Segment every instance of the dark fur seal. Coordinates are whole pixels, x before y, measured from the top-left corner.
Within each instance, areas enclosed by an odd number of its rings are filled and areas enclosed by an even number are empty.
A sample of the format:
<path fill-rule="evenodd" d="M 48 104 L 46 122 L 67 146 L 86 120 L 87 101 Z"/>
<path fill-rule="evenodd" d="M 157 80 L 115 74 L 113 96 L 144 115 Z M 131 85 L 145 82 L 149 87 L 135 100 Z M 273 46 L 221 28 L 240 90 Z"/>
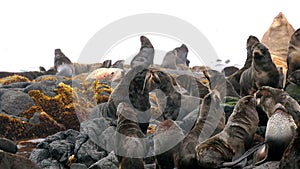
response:
<path fill-rule="evenodd" d="M 196 158 L 196 153 L 195 148 L 198 144 L 211 136 L 216 134 L 220 132 L 224 129 L 225 125 L 225 114 L 221 105 L 221 100 L 218 91 L 214 90 L 207 94 L 202 103 L 199 115 L 195 124 L 193 128 L 184 139 L 180 145 L 179 154 L 178 169 L 190 169 L 199 168 Z"/>
<path fill-rule="evenodd" d="M 261 154 L 265 154 L 265 158 L 258 163 L 261 163 L 267 161 L 278 161 L 281 159 L 284 152 L 287 147 L 295 134 L 295 131 L 297 127 L 292 117 L 287 111 L 282 104 L 278 103 L 274 106 L 274 110 L 271 116 L 268 121 L 266 129 L 265 140 L 266 144 L 260 149 L 256 155 L 257 156 L 261 156 Z M 259 158 L 255 158 L 253 159 L 257 159 Z"/>
<path fill-rule="evenodd" d="M 258 114 L 255 108 L 256 106 L 256 99 L 252 96 L 246 96 L 239 100 L 239 101 L 235 107 L 233 112 L 229 118 L 227 123 L 223 131 L 196 146 L 196 157 L 199 165 L 203 167 L 210 168 L 217 168 L 222 167 L 222 163 L 231 161 L 239 157 L 250 147 L 259 122 Z"/>
<path fill-rule="evenodd" d="M 75 75 L 75 69 L 70 59 L 64 55 L 64 53 L 60 50 L 62 49 L 55 49 L 55 50 L 54 67 L 57 72 L 56 75 L 64 76 L 69 77 L 71 77 Z"/>
<path fill-rule="evenodd" d="M 131 68 L 133 68 L 139 65 L 143 67 L 141 68 L 148 68 L 149 65 L 153 64 L 154 54 L 154 49 L 150 41 L 147 37 L 143 36 L 141 36 L 140 39 L 141 43 L 141 47 L 139 52 L 132 60 L 130 64 Z"/>
<path fill-rule="evenodd" d="M 285 151 L 283 156 L 280 162 L 279 168 L 282 169 L 300 169 L 300 128 L 298 123 L 298 126 L 296 130 L 296 133 L 289 145 Z"/>
<path fill-rule="evenodd" d="M 246 47 L 247 53 L 247 57 L 245 62 L 242 68 L 240 69 L 236 72 L 231 75 L 227 78 L 229 81 L 233 86 L 237 93 L 240 93 L 240 79 L 243 72 L 250 67 L 251 67 L 252 59 L 252 54 L 251 47 L 255 44 L 259 42 L 258 38 L 254 36 L 250 35 L 247 40 Z"/>
<path fill-rule="evenodd" d="M 264 86 L 269 86 L 279 88 L 279 73 L 274 63 L 273 62 L 269 51 L 268 48 L 261 43 L 257 43 L 252 46 L 252 62 L 251 67 L 244 71 L 242 75 L 241 74 L 240 85 L 240 95 L 243 96 L 248 95 L 252 95 L 257 91 L 259 87 Z"/>
<path fill-rule="evenodd" d="M 193 76 L 185 74 L 184 74 L 176 77 L 176 79 L 177 83 L 186 89 L 191 96 L 193 96 L 203 98 L 209 93 L 209 88 L 200 81 L 201 80 Z"/>
<path fill-rule="evenodd" d="M 273 112 L 273 110 L 276 104 L 278 103 L 282 104 L 290 115 L 292 115 L 293 118 L 296 124 L 297 124 L 300 118 L 300 107 L 296 100 L 295 100 L 284 91 L 280 89 L 274 88 L 267 86 L 262 86 L 255 94 L 255 96 L 259 104 L 258 105 L 267 113 L 268 117 L 271 117 Z"/>
<path fill-rule="evenodd" d="M 161 65 L 162 68 L 172 69 L 179 70 L 186 70 L 188 67 L 190 61 L 187 59 L 188 49 L 185 44 L 180 45 L 182 46 L 176 48 L 171 51 L 167 52 L 165 56 L 164 57 L 163 61 Z"/>
<path fill-rule="evenodd" d="M 300 68 L 300 29 L 297 29 L 293 34 L 291 37 L 289 44 L 288 50 L 288 54 L 286 59 L 288 68 L 287 73 L 287 77 L 293 72 Z"/>
<path fill-rule="evenodd" d="M 174 168 L 176 164 L 178 153 L 180 141 L 184 138 L 184 134 L 182 129 L 173 121 L 169 119 L 162 121 L 156 128 L 154 135 L 154 148 L 156 156 L 157 164 L 159 169 L 174 169 Z"/>
<path fill-rule="evenodd" d="M 164 119 L 181 120 L 188 114 L 198 107 L 201 103 L 202 102 L 201 98 L 187 95 L 184 95 L 177 91 L 174 85 L 176 84 L 176 80 L 169 74 L 163 71 L 154 68 L 150 68 L 152 69 L 149 69 L 149 78 L 150 90 L 152 90 L 156 89 L 161 90 L 164 94 L 164 96 L 158 96 L 159 101 L 160 100 L 166 100 L 166 104 L 164 109 L 163 111 L 163 115 Z"/>
<path fill-rule="evenodd" d="M 116 147 L 115 151 L 117 155 L 119 163 L 119 169 L 144 169 L 143 157 L 145 156 L 146 146 L 144 140 L 144 134 L 139 126 L 137 117 L 139 112 L 134 109 L 131 104 L 125 103 L 119 103 L 117 110 L 118 119 L 117 124 L 116 143 Z"/>

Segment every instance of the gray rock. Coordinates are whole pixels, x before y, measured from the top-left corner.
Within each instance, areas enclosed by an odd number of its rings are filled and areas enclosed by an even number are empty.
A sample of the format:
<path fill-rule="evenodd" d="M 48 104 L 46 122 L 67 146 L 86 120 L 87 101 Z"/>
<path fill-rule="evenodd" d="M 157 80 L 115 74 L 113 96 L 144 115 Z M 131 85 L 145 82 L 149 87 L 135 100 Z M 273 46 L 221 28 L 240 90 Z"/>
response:
<path fill-rule="evenodd" d="M 6 85 L 1 86 L 4 88 L 24 88 L 33 83 L 27 82 L 15 82 L 17 83 L 13 83 Z"/>
<path fill-rule="evenodd" d="M 12 141 L 8 139 L 4 138 L 0 138 L 0 150 L 4 150 L 3 151 L 15 154 L 17 151 L 17 145 Z"/>
<path fill-rule="evenodd" d="M 60 164 L 57 160 L 51 158 L 47 158 L 49 159 L 46 159 L 42 161 L 40 161 L 42 162 L 38 164 L 40 168 L 41 167 L 43 169 L 66 169 L 68 168 L 64 165 Z"/>
<path fill-rule="evenodd" d="M 245 169 L 278 169 L 279 167 L 279 163 L 281 162 L 277 161 L 270 161 L 265 163 L 264 163 L 258 166 L 252 167 L 254 166 L 249 166 L 243 168 Z"/>
<path fill-rule="evenodd" d="M 86 166 L 90 166 L 93 164 L 106 156 L 108 156 L 107 155 L 106 151 L 104 151 L 96 144 L 93 141 L 89 140 L 82 144 L 82 145 L 79 149 L 77 155 L 77 162 L 85 164 Z"/>
<path fill-rule="evenodd" d="M 39 81 L 41 82 L 37 82 L 30 85 L 26 87 L 23 91 L 26 93 L 27 93 L 32 90 L 38 90 L 44 93 L 45 95 L 50 96 L 54 96 L 57 94 L 54 91 L 54 90 L 56 87 L 58 83 L 58 81 Z"/>
<path fill-rule="evenodd" d="M 50 155 L 48 150 L 46 149 L 34 149 L 31 153 L 29 159 L 33 162 L 37 164 L 44 160 L 45 159 L 49 158 Z"/>
<path fill-rule="evenodd" d="M 118 160 L 115 154 L 113 153 L 115 152 L 111 152 L 108 156 L 100 160 L 88 168 L 91 169 L 118 169 Z"/>
<path fill-rule="evenodd" d="M 3 169 L 41 169 L 38 166 L 28 159 L 25 158 L 21 156 L 5 152 L 0 151 L 0 168 Z"/>
<path fill-rule="evenodd" d="M 88 169 L 86 165 L 85 164 L 77 163 L 73 163 L 70 168 L 71 169 Z"/>
<path fill-rule="evenodd" d="M 4 93 L 3 93 L 0 99 L 0 111 L 4 112 L 10 115 L 14 115 L 17 116 L 23 112 L 30 107 L 35 105 L 33 99 L 27 94 L 23 92 L 19 91 L 9 91 Z"/>

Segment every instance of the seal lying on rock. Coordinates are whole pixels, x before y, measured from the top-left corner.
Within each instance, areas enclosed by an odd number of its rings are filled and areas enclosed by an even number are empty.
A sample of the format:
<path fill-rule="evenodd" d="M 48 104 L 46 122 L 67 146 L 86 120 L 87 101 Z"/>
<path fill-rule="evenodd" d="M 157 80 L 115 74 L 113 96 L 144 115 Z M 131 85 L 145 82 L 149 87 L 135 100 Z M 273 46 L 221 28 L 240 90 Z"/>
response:
<path fill-rule="evenodd" d="M 291 37 L 289 44 L 288 50 L 288 54 L 286 59 L 288 68 L 287 73 L 287 77 L 293 72 L 300 68 L 300 29 L 297 29 L 293 34 Z"/>
<path fill-rule="evenodd" d="M 227 123 L 223 131 L 196 146 L 196 157 L 199 165 L 203 167 L 210 168 L 220 168 L 224 162 L 229 162 L 239 157 L 250 147 L 253 140 L 253 136 L 257 129 L 259 120 L 257 111 L 255 110 L 256 104 L 256 99 L 252 96 L 246 96 L 239 100 L 237 104 L 234 109 L 234 111 L 229 118 Z"/>
<path fill-rule="evenodd" d="M 141 36 L 140 39 L 141 43 L 141 47 L 139 52 L 132 60 L 130 64 L 131 68 L 133 68 L 139 65 L 143 67 L 141 68 L 146 68 L 150 65 L 153 64 L 154 54 L 154 49 L 150 41 L 147 37 L 143 36 Z"/>
<path fill-rule="evenodd" d="M 183 140 L 180 146 L 179 152 L 178 169 L 190 169 L 199 168 L 196 158 L 196 153 L 195 148 L 198 144 L 211 136 L 216 134 L 220 132 L 224 129 L 225 123 L 225 114 L 221 105 L 221 100 L 218 91 L 214 90 L 207 94 L 202 103 L 200 111 L 196 123 L 193 128 Z"/>
<path fill-rule="evenodd" d="M 119 163 L 119 169 L 144 169 L 143 158 L 145 154 L 146 149 L 146 145 L 144 141 L 144 134 L 139 126 L 137 117 L 139 113 L 144 113 L 138 111 L 129 104 L 127 103 L 119 103 L 117 110 L 118 120 L 117 124 L 116 141 L 116 147 L 115 151 L 118 157 Z"/>
<path fill-rule="evenodd" d="M 279 88 L 279 73 L 274 63 L 273 62 L 270 54 L 268 48 L 261 43 L 257 43 L 252 46 L 252 63 L 251 67 L 244 71 L 242 75 L 241 74 L 240 85 L 240 94 L 241 96 L 252 95 L 257 91 L 259 87 L 264 86 L 269 86 Z"/>

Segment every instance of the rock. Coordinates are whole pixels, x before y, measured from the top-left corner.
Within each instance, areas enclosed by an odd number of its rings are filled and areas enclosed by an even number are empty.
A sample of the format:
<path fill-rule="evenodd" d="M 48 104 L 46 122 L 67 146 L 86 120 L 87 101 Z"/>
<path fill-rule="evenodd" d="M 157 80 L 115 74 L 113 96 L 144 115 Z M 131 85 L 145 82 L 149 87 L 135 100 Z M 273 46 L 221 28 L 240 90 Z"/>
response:
<path fill-rule="evenodd" d="M 107 153 L 96 144 L 93 141 L 89 140 L 83 144 L 82 145 L 78 151 L 77 156 L 77 162 L 84 164 L 87 166 L 91 166 L 93 164 L 108 155 L 107 154 Z"/>
<path fill-rule="evenodd" d="M 36 82 L 28 86 L 24 89 L 24 92 L 28 93 L 29 91 L 34 90 L 38 90 L 44 93 L 45 95 L 54 97 L 57 94 L 54 91 L 55 87 L 56 89 L 57 83 L 56 81 L 39 81 L 41 82 Z"/>
<path fill-rule="evenodd" d="M 15 82 L 17 83 L 12 83 L 7 85 L 3 85 L 2 88 L 24 88 L 33 83 L 27 82 Z"/>
<path fill-rule="evenodd" d="M 73 163 L 70 168 L 71 169 L 88 169 L 86 165 L 85 164 L 77 163 Z"/>
<path fill-rule="evenodd" d="M 100 160 L 88 168 L 91 169 L 118 169 L 118 160 L 115 154 L 113 153 L 115 152 L 111 152 L 108 156 Z"/>
<path fill-rule="evenodd" d="M 28 159 L 25 158 L 18 155 L 13 154 L 5 152 L 0 151 L 0 168 L 3 169 L 41 169 L 38 166 Z"/>
<path fill-rule="evenodd" d="M 245 169 L 278 169 L 279 167 L 279 161 L 270 161 L 265 163 L 264 163 L 258 166 L 252 167 L 254 166 L 249 166 L 243 168 Z"/>
<path fill-rule="evenodd" d="M 31 153 L 29 159 L 33 162 L 37 164 L 44 160 L 45 159 L 49 158 L 50 156 L 50 154 L 48 150 L 46 149 L 34 149 Z"/>
<path fill-rule="evenodd" d="M 268 30 L 265 33 L 261 41 L 263 43 L 269 48 L 271 54 L 285 59 L 287 55 L 287 51 L 289 42 L 291 36 L 294 32 L 295 31 L 293 27 L 288 21 L 287 19 L 281 11 L 274 19 Z"/>
<path fill-rule="evenodd" d="M 40 161 L 42 162 L 38 164 L 40 168 L 41 167 L 43 169 L 66 169 L 68 168 L 64 165 L 60 163 L 56 160 L 51 158 L 47 158 L 49 159 L 46 159 L 42 161 Z"/>
<path fill-rule="evenodd" d="M 3 93 L 0 99 L 0 111 L 4 112 L 10 115 L 14 115 L 16 116 L 20 114 L 28 108 L 35 105 L 34 102 L 31 97 L 27 94 L 20 91 L 13 91 L 11 90 L 8 92 Z"/>
<path fill-rule="evenodd" d="M 0 149 L 6 152 L 13 153 L 14 155 L 17 151 L 17 145 L 12 141 L 8 139 L 4 138 L 0 138 Z"/>

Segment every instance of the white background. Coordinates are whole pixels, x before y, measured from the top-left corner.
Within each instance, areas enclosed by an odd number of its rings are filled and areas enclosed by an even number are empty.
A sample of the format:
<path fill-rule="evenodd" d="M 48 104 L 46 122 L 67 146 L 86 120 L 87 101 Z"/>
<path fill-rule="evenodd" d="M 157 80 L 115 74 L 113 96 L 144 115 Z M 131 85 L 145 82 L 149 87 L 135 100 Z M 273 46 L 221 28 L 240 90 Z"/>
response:
<path fill-rule="evenodd" d="M 146 13 L 160 13 L 175 16 L 190 23 L 199 29 L 208 39 L 214 47 L 220 59 L 224 60 L 231 59 L 230 65 L 237 64 L 243 64 L 246 56 L 245 44 L 249 35 L 254 35 L 261 39 L 265 31 L 268 29 L 274 18 L 279 12 L 283 12 L 295 29 L 300 27 L 299 19 L 300 15 L 298 1 L 267 0 L 235 1 L 228 0 L 218 1 L 214 0 L 202 2 L 200 1 L 167 1 L 157 0 L 143 1 L 139 0 L 131 1 L 112 1 L 114 0 L 105 1 L 47 0 L 43 1 L 37 0 L 15 1 L 0 1 L 0 71 L 11 71 L 30 70 L 35 69 L 39 66 L 43 66 L 47 69 L 53 66 L 54 58 L 54 49 L 59 48 L 74 62 L 76 62 L 84 46 L 95 33 L 105 26 L 117 20 L 130 15 Z M 129 40 L 125 47 L 115 48 L 108 53 L 114 61 L 123 57 L 127 57 L 138 51 L 140 46 L 139 38 L 133 40 Z M 176 47 L 177 43 L 163 43 L 165 40 L 156 39 L 151 40 L 154 46 L 166 51 L 171 50 Z"/>

